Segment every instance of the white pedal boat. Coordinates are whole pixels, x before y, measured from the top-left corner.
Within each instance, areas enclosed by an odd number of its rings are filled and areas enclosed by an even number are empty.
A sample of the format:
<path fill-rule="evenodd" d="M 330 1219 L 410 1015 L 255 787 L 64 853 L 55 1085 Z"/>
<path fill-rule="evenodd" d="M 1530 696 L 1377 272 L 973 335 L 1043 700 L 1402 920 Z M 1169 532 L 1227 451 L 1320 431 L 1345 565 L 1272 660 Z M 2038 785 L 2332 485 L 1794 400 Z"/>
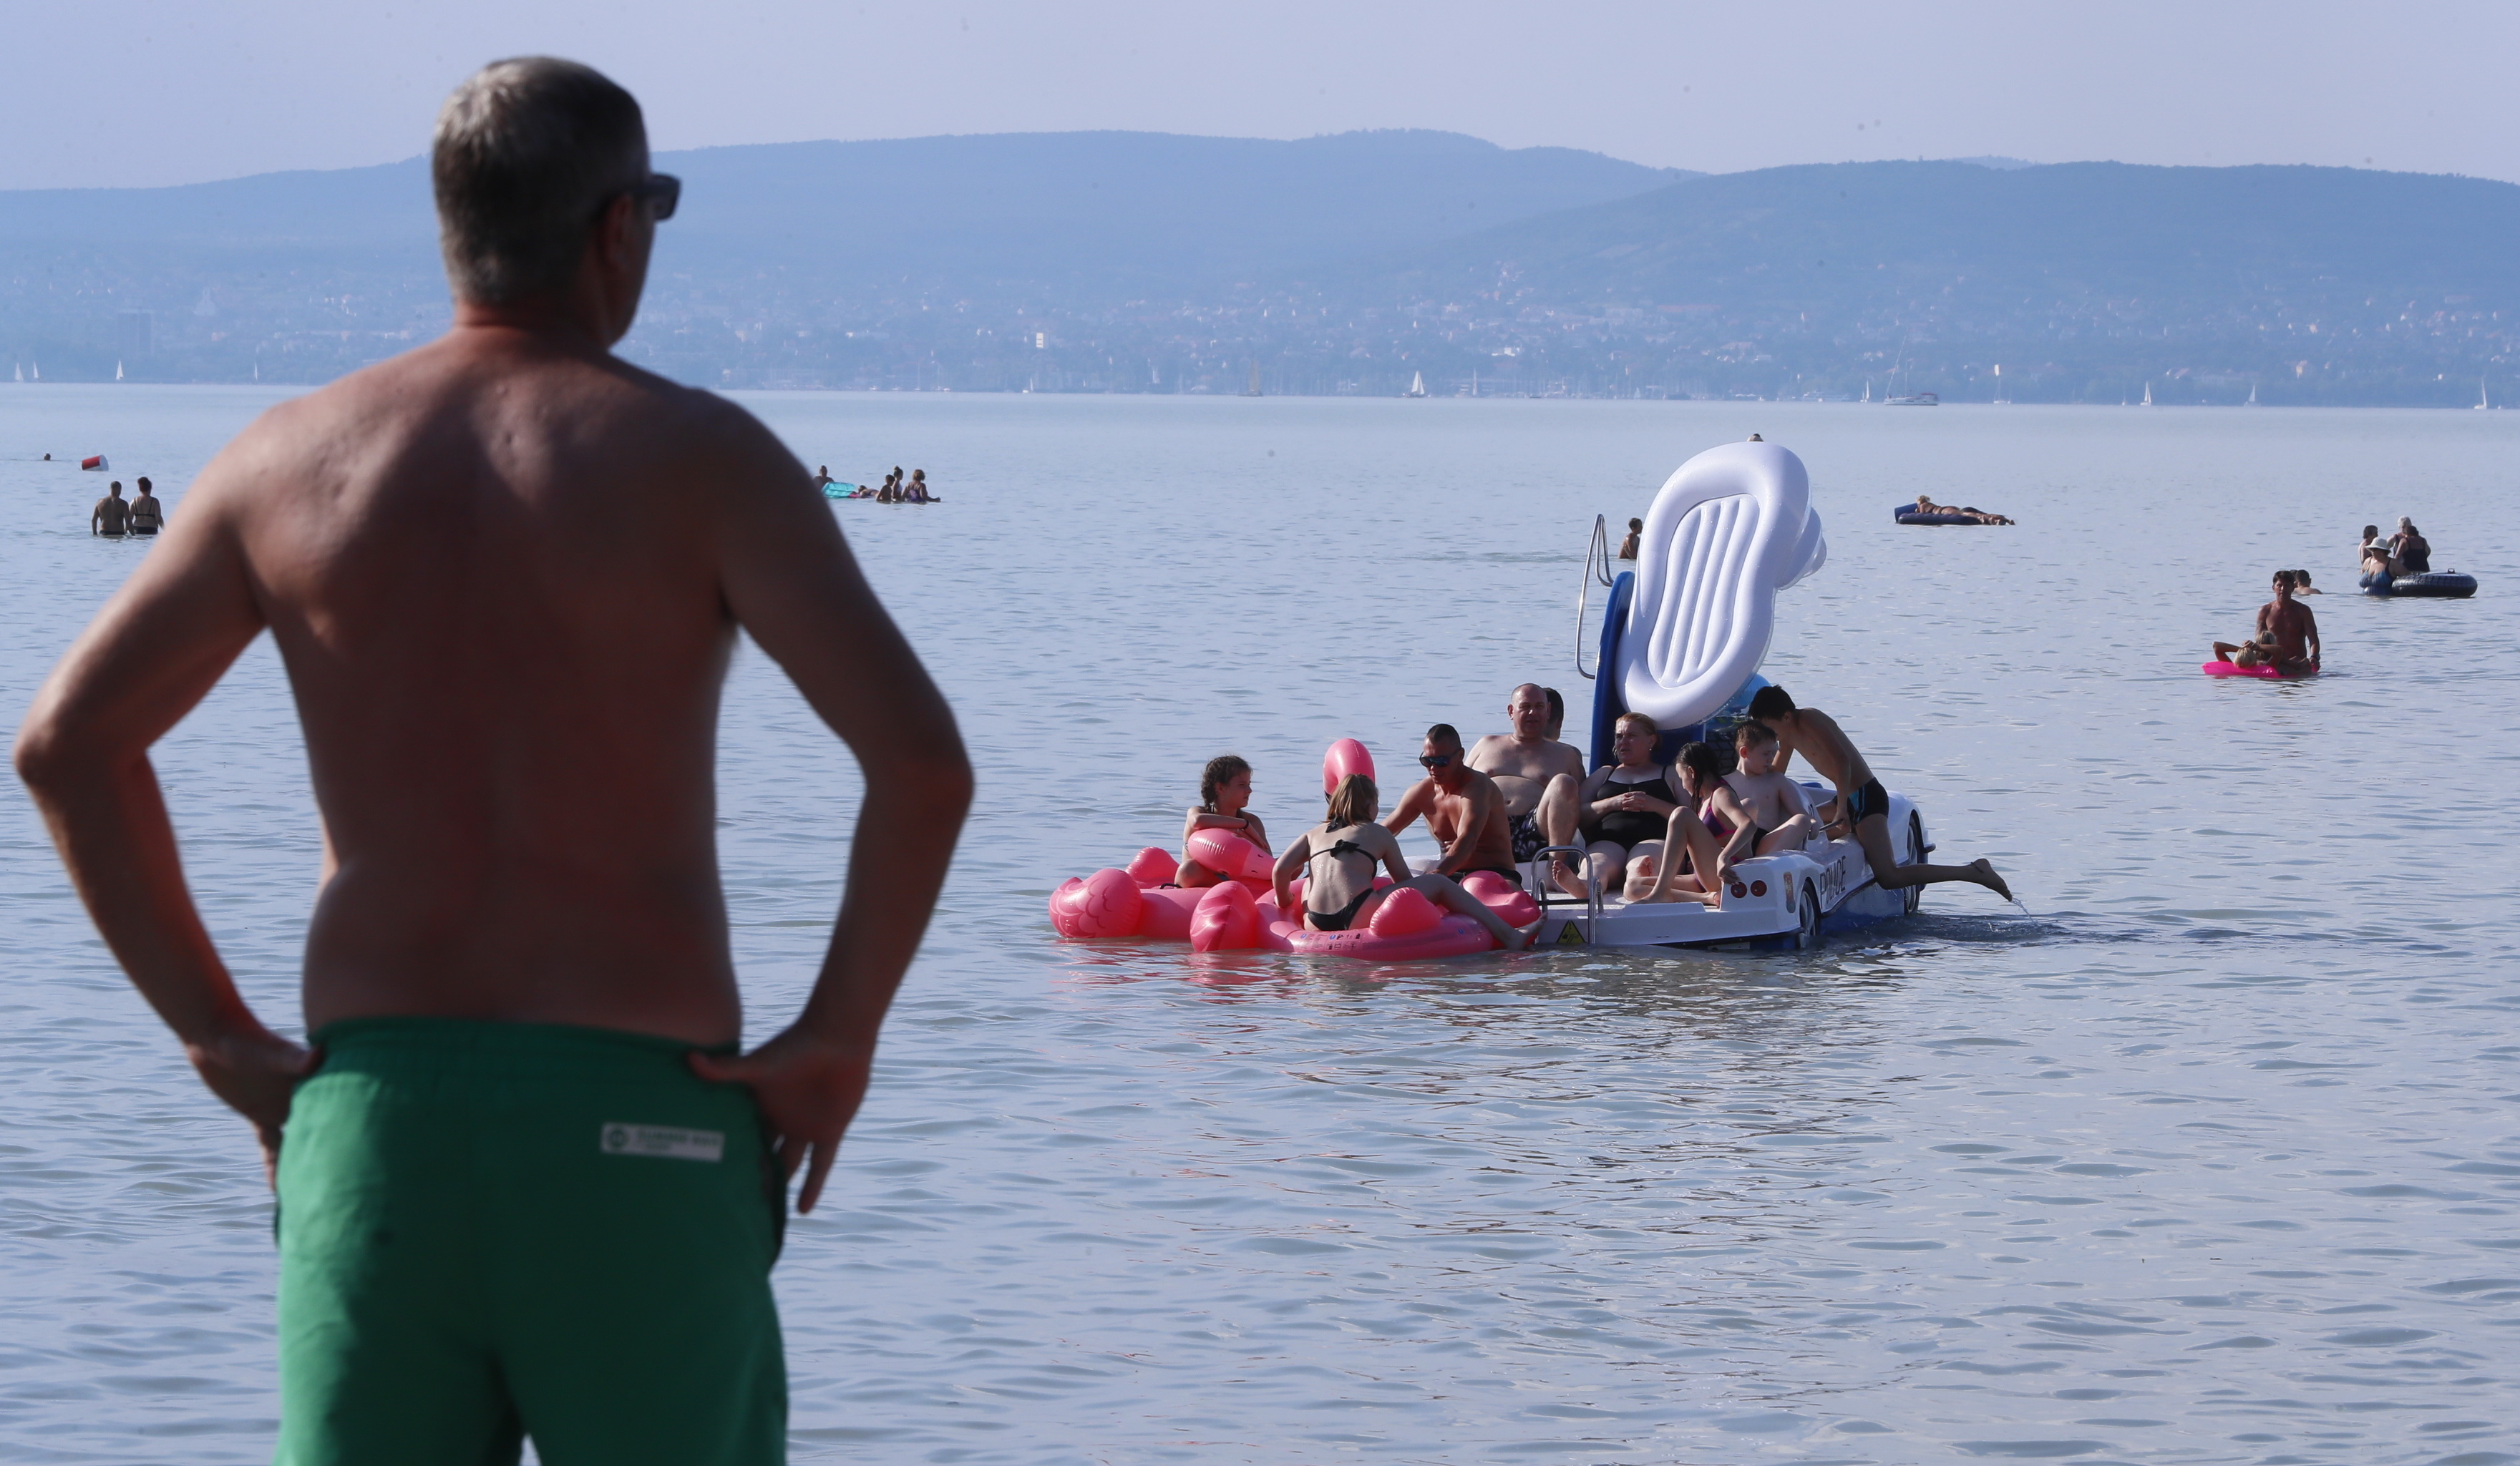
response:
<path fill-rule="evenodd" d="M 1590 768 L 1608 765 L 1614 722 L 1631 709 L 1651 715 L 1662 732 L 1655 759 L 1668 766 L 1686 741 L 1728 741 L 1754 691 L 1768 684 L 1755 672 L 1771 643 L 1776 594 L 1824 566 L 1827 552 L 1819 516 L 1809 506 L 1807 473 L 1799 458 L 1774 443 L 1726 444 L 1693 457 L 1670 476 L 1645 516 L 1637 569 L 1612 575 L 1601 523 L 1586 567 L 1585 596 L 1597 584 L 1609 587 L 1596 671 L 1577 670 L 1596 683 Z M 1881 888 L 1856 840 L 1841 838 L 1741 862 L 1716 907 L 1689 902 L 1631 904 L 1618 897 L 1571 898 L 1545 879 L 1549 851 L 1524 867 L 1526 888 L 1542 900 L 1535 947 L 1807 948 L 1823 935 L 1913 913 L 1924 887 Z M 1919 863 L 1932 848 L 1921 815 L 1906 796 L 1891 793 L 1891 846 L 1903 863 Z M 1815 807 L 1834 794 L 1824 785 L 1802 782 Z"/>
<path fill-rule="evenodd" d="M 1533 947 L 1624 947 L 1808 949 L 1824 934 L 1850 930 L 1915 912 L 1924 886 L 1891 890 L 1878 885 L 1858 842 L 1843 838 L 1815 841 L 1803 851 L 1778 853 L 1737 863 L 1717 906 L 1692 902 L 1630 903 L 1613 894 L 1605 899 L 1577 899 L 1545 882 L 1549 851 L 1524 866 L 1526 889 L 1541 894 L 1541 917 Z M 1906 796 L 1893 792 L 1889 803 L 1894 849 L 1905 864 L 1920 863 L 1932 849 L 1920 815 Z M 1802 785 L 1815 805 L 1832 796 L 1826 787 L 1806 781 Z"/>

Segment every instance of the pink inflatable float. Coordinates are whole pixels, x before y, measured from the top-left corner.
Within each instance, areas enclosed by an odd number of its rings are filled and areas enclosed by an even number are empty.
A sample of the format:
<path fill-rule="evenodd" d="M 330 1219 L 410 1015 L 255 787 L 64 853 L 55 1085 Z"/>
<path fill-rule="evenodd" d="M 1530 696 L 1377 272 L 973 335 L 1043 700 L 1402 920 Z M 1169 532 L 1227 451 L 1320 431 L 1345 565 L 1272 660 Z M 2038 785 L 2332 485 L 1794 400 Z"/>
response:
<path fill-rule="evenodd" d="M 2315 667 L 2308 673 L 2288 674 L 2277 671 L 2273 666 L 2263 663 L 2243 667 L 2228 661 L 2213 661 L 2201 664 L 2201 669 L 2206 675 L 2216 677 L 2242 677 L 2280 680 L 2290 678 L 2318 676 L 2318 671 Z"/>
<path fill-rule="evenodd" d="M 1052 922 L 1061 936 L 1076 939 L 1187 941 L 1195 952 L 1257 950 L 1375 960 L 1409 960 L 1465 955 L 1495 950 L 1493 938 L 1471 917 L 1446 913 L 1416 890 L 1403 891 L 1380 902 L 1367 926 L 1333 933 L 1307 929 L 1300 916 L 1304 881 L 1298 876 L 1288 892 L 1299 911 L 1291 919 L 1277 907 L 1271 882 L 1275 860 L 1245 839 L 1223 830 L 1201 830 L 1189 840 L 1190 857 L 1231 878 L 1199 890 L 1169 885 L 1179 864 L 1159 846 L 1143 850 L 1124 867 L 1109 867 L 1062 883 L 1048 902 Z M 1493 872 L 1473 872 L 1462 884 L 1508 925 L 1525 926 L 1539 919 L 1538 904 L 1515 884 Z M 1344 738 L 1330 747 L 1324 761 L 1325 793 L 1350 773 L 1373 775 L 1372 759 L 1361 742 Z"/>

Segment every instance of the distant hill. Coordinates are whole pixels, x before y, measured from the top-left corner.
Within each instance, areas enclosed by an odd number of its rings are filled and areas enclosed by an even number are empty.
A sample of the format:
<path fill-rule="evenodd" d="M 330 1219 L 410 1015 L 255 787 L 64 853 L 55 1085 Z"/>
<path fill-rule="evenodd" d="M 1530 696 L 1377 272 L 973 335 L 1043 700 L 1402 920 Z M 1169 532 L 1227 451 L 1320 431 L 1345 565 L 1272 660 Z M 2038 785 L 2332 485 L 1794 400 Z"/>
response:
<path fill-rule="evenodd" d="M 1454 133 L 1381 130 L 1284 142 L 1119 132 L 977 136 L 735 147 L 658 155 L 656 167 L 685 177 L 684 208 L 660 236 L 654 301 L 688 286 L 689 303 L 733 311 L 804 310 L 818 321 L 907 289 L 1026 300 L 1091 301 L 1416 246 L 1526 217 L 1632 195 L 1689 175 L 1560 148 L 1508 150 Z M 380 355 L 446 319 L 425 161 L 366 168 L 276 174 L 174 189 L 0 192 L 0 350 L 110 378 L 115 352 L 138 333 L 120 312 L 151 311 L 150 372 L 192 376 L 239 366 L 243 339 L 324 375 Z"/>
<path fill-rule="evenodd" d="M 1905 385 L 1992 396 L 1997 363 L 2020 395 L 2112 397 L 2150 379 L 2181 401 L 2201 374 L 2235 397 L 2260 384 L 2263 400 L 2426 400 L 2423 383 L 2442 379 L 2441 396 L 2472 402 L 2480 375 L 2504 375 L 2520 355 L 2520 186 L 2474 179 L 2311 167 L 2177 168 L 2083 163 L 2002 169 L 1956 160 L 1802 166 L 1688 180 L 1645 195 L 1528 220 L 1282 289 L 1342 308 L 1429 309 L 1494 293 L 1500 306 L 1453 343 L 1525 357 L 1519 376 L 1581 370 L 1616 350 L 1628 380 L 1642 368 L 1703 387 L 1845 390 L 1899 366 Z M 1570 352 L 1563 343 L 1577 327 L 1595 339 Z"/>
<path fill-rule="evenodd" d="M 2520 187 L 2472 179 L 2309 167 L 2167 168 L 1986 158 L 1797 166 L 1715 177 L 1657 170 L 1565 149 L 1506 150 L 1456 134 L 1393 131 L 1278 142 L 1108 132 L 719 148 L 659 157 L 688 181 L 683 211 L 664 228 L 631 357 L 705 384 L 1130 391 L 1238 391 L 1256 363 L 1270 391 L 1394 392 L 1422 373 L 1431 389 L 1637 395 L 1881 396 L 1892 384 L 1968 399 L 2197 401 L 2458 403 L 2520 394 Z M 381 168 L 277 175 L 181 189 L 0 194 L 0 352 L 63 378 L 243 379 L 321 380 L 442 331 L 446 316 L 424 168 L 417 160 Z"/>

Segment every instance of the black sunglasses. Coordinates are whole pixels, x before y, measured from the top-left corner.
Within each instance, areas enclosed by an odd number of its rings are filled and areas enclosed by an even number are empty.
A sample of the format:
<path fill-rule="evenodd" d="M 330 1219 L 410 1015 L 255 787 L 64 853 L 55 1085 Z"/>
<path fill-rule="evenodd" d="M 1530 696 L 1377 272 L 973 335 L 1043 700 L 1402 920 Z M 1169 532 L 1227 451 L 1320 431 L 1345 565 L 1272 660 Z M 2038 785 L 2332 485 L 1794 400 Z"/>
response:
<path fill-rule="evenodd" d="M 648 178 L 627 188 L 624 193 L 633 200 L 650 204 L 652 218 L 659 223 L 672 218 L 678 205 L 682 183 L 676 175 L 651 174 Z"/>
<path fill-rule="evenodd" d="M 1421 756 L 1418 761 L 1422 767 L 1432 770 L 1447 767 L 1453 762 L 1453 755 L 1436 755 L 1434 756 Z"/>

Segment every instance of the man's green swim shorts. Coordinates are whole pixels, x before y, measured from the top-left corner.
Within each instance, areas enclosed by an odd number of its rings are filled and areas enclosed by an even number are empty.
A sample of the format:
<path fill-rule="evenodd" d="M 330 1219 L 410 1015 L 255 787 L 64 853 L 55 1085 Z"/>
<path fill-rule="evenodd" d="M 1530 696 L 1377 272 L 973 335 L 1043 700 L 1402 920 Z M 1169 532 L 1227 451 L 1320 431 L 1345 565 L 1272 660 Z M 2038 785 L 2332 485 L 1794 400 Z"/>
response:
<path fill-rule="evenodd" d="M 295 1093 L 278 1168 L 282 1418 L 279 1466 L 490 1466 L 518 1461 L 527 1436 L 545 1466 L 753 1466 L 785 1460 L 787 1396 L 781 1336 L 768 1275 L 779 1245 L 785 1204 L 749 1090 L 702 1082 L 687 1069 L 689 1044 L 593 1029 L 431 1019 L 374 1019 L 338 1023 L 315 1034 L 324 1064 Z"/>

